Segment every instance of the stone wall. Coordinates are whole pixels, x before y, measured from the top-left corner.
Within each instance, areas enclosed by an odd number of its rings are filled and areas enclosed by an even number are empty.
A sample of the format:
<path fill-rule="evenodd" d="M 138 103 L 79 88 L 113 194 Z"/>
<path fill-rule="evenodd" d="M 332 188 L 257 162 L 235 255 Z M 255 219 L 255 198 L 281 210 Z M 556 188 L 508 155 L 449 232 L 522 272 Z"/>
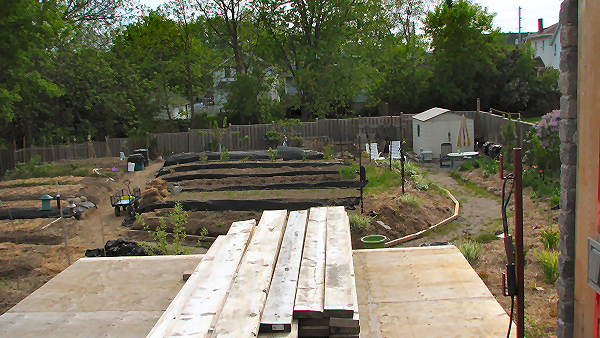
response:
<path fill-rule="evenodd" d="M 559 225 L 560 231 L 560 245 L 559 266 L 560 276 L 556 284 L 559 298 L 557 305 L 558 314 L 556 334 L 560 338 L 569 338 L 574 336 L 574 297 L 575 275 L 575 231 L 576 221 L 575 217 L 576 199 L 577 130 L 577 118 L 578 114 L 577 101 L 578 57 L 578 0 L 564 0 L 561 5 L 560 17 L 561 29 L 560 41 L 562 45 L 560 64 L 560 72 L 559 85 L 562 95 L 560 102 L 561 120 L 560 131 L 561 149 L 560 147 L 561 172 L 560 176 L 561 188 Z"/>

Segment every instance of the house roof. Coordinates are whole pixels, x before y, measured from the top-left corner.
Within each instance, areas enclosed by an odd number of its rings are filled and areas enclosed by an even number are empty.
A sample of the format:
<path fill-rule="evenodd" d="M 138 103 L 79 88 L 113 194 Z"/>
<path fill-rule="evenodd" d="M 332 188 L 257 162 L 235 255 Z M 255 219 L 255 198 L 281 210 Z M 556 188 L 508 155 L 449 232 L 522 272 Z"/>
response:
<path fill-rule="evenodd" d="M 556 30 L 557 30 L 558 23 L 553 25 L 552 25 L 539 32 L 532 33 L 525 37 L 525 41 L 531 40 L 532 39 L 544 37 L 548 36 L 552 36 L 554 35 Z"/>
<path fill-rule="evenodd" d="M 421 121 L 426 121 L 433 118 L 450 111 L 450 110 L 442 108 L 436 107 L 415 115 L 412 118 Z"/>

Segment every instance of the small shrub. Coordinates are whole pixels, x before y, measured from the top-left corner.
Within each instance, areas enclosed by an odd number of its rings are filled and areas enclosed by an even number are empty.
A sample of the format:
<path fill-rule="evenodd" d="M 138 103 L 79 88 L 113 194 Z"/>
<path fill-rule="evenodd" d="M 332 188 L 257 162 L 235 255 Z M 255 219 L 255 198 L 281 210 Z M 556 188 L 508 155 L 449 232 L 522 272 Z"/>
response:
<path fill-rule="evenodd" d="M 199 161 L 202 163 L 206 163 L 208 159 L 206 154 L 205 153 L 201 153 L 199 156 Z"/>
<path fill-rule="evenodd" d="M 469 171 L 473 170 L 475 161 L 471 160 L 468 160 L 463 163 L 459 165 L 458 170 L 461 171 Z"/>
<path fill-rule="evenodd" d="M 409 178 L 412 180 L 415 187 L 416 188 L 420 190 L 427 191 L 431 182 L 430 180 L 421 175 L 414 175 Z"/>
<path fill-rule="evenodd" d="M 241 160 L 244 162 L 248 162 L 250 158 L 249 157 L 249 156 L 246 157 Z"/>
<path fill-rule="evenodd" d="M 305 153 L 302 158 L 302 161 L 307 161 L 307 156 Z"/>
<path fill-rule="evenodd" d="M 362 232 L 366 231 L 370 226 L 370 224 L 371 218 L 367 216 L 363 216 L 356 214 L 350 214 L 349 216 L 350 228 L 355 231 Z"/>
<path fill-rule="evenodd" d="M 494 233 L 483 233 L 479 235 L 475 238 L 475 240 L 476 242 L 482 244 L 490 243 L 491 242 L 498 239 Z"/>
<path fill-rule="evenodd" d="M 352 167 L 346 166 L 340 166 L 338 170 L 341 177 L 341 178 L 346 179 L 354 179 L 356 176 L 356 172 Z"/>
<path fill-rule="evenodd" d="M 239 139 L 240 142 L 247 141 L 251 138 L 250 137 L 249 135 L 245 135 L 245 136 Z"/>
<path fill-rule="evenodd" d="M 227 148 L 223 148 L 221 153 L 220 156 L 220 160 L 224 162 L 225 162 L 229 161 L 230 155 L 230 154 Z"/>
<path fill-rule="evenodd" d="M 188 222 L 188 215 L 187 211 L 184 211 L 181 203 L 177 203 L 174 208 L 169 214 L 170 221 L 173 226 L 173 242 L 170 247 L 167 238 L 168 233 L 166 221 L 164 217 L 159 218 L 160 225 L 153 231 L 145 224 L 145 220 L 138 214 L 136 217 L 137 219 L 155 242 L 154 244 L 142 244 L 148 254 L 153 255 L 158 252 L 159 254 L 166 255 L 176 255 L 187 254 L 192 250 L 189 248 L 184 248 L 183 243 L 187 235 L 185 228 Z"/>
<path fill-rule="evenodd" d="M 458 244 L 457 243 L 457 247 L 463 255 L 467 260 L 471 266 L 475 266 L 479 263 L 481 256 L 481 244 L 471 240 L 467 240 Z"/>
<path fill-rule="evenodd" d="M 409 176 L 418 175 L 422 173 L 421 169 L 413 162 L 408 161 L 404 161 L 404 168 L 405 176 Z M 392 162 L 392 166 L 401 171 L 401 161 L 397 160 L 393 160 Z"/>
<path fill-rule="evenodd" d="M 407 193 L 408 194 L 401 195 L 398 199 L 402 204 L 411 205 L 415 206 L 420 205 L 421 201 L 418 197 Z"/>
<path fill-rule="evenodd" d="M 539 239 L 546 249 L 550 250 L 554 250 L 557 246 L 559 242 L 560 237 L 559 230 L 557 229 L 549 229 L 541 231 Z"/>
<path fill-rule="evenodd" d="M 276 161 L 277 155 L 277 150 L 275 149 L 269 148 L 269 157 L 271 162 L 272 162 Z"/>
<path fill-rule="evenodd" d="M 551 250 L 542 250 L 536 252 L 536 257 L 540 265 L 543 280 L 549 284 L 553 284 L 559 276 L 558 269 L 558 252 Z"/>
<path fill-rule="evenodd" d="M 324 159 L 327 160 L 331 160 L 334 156 L 334 147 L 331 145 L 327 145 L 329 146 L 324 146 Z"/>

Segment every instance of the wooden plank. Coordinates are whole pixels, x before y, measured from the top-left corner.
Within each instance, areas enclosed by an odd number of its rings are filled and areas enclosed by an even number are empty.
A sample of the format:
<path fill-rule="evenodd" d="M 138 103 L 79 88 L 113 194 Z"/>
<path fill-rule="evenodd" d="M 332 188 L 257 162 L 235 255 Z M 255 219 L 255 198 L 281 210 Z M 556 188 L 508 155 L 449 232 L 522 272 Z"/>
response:
<path fill-rule="evenodd" d="M 326 227 L 327 207 L 321 207 L 310 209 L 302 258 L 294 308 L 294 318 L 322 318 L 323 314 L 325 278 L 325 271 Z"/>
<path fill-rule="evenodd" d="M 258 338 L 298 338 L 299 336 L 298 330 L 299 324 L 297 319 L 296 319 L 292 321 L 291 331 L 289 332 L 264 332 L 259 333 Z"/>
<path fill-rule="evenodd" d="M 333 334 L 356 334 L 360 333 L 359 317 L 359 313 L 355 311 L 353 318 L 330 318 L 329 327 L 330 325 L 330 332 Z"/>
<path fill-rule="evenodd" d="M 329 326 L 299 326 L 299 336 L 302 337 L 328 337 L 330 336 L 330 332 Z"/>
<path fill-rule="evenodd" d="M 329 207 L 327 211 L 327 243 L 325 277 L 324 317 L 352 318 L 354 313 L 358 311 L 352 254 L 351 240 L 348 217 L 342 205 L 338 207 Z"/>
<path fill-rule="evenodd" d="M 187 298 L 187 302 L 177 317 L 172 317 L 170 325 L 165 329 L 155 333 L 154 337 L 170 337 L 174 336 L 197 337 L 205 337 L 208 333 L 224 303 L 233 280 L 234 276 L 238 269 L 246 248 L 255 228 L 256 220 L 233 222 L 232 226 L 225 237 L 224 243 L 214 255 L 212 264 L 202 265 L 197 269 L 201 279 L 193 293 Z"/>
<path fill-rule="evenodd" d="M 287 215 L 287 210 L 265 211 L 247 249 L 229 294 L 212 332 L 212 337 L 229 337 L 240 338 L 257 336 L 261 318 L 271 281 L 273 272 L 283 237 L 285 220 Z"/>
<path fill-rule="evenodd" d="M 203 269 L 212 267 L 214 259 L 225 243 L 225 236 L 219 236 L 213 243 L 205 255 L 202 262 L 195 268 L 191 275 L 157 322 L 147 336 L 148 338 L 163 337 L 169 328 L 173 323 L 173 319 L 179 318 L 181 312 L 197 288 L 204 276 L 199 273 Z"/>
<path fill-rule="evenodd" d="M 283 331 L 289 332 L 291 329 L 295 298 L 306 229 L 308 212 L 305 210 L 291 212 L 286 227 L 281 248 L 274 272 L 272 281 L 261 320 L 260 329 L 261 332 Z"/>

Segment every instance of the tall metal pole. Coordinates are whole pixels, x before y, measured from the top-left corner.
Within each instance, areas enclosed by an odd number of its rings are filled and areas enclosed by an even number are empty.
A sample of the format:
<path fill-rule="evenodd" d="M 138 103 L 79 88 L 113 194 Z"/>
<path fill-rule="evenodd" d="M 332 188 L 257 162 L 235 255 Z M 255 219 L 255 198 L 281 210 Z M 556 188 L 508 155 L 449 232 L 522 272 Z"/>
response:
<path fill-rule="evenodd" d="M 520 46 L 522 42 L 521 29 L 521 18 L 522 20 L 521 13 L 521 9 L 523 9 L 519 6 L 518 10 L 519 20 L 518 18 L 519 25 L 518 23 L 519 40 L 519 44 Z"/>
<path fill-rule="evenodd" d="M 516 264 L 517 285 L 518 289 L 516 307 L 516 312 L 517 338 L 524 338 L 524 295 L 525 291 L 524 284 L 524 267 L 523 244 L 523 206 L 522 183 L 522 148 L 515 148 L 513 151 L 513 163 L 515 210 L 514 219 L 515 228 Z"/>

